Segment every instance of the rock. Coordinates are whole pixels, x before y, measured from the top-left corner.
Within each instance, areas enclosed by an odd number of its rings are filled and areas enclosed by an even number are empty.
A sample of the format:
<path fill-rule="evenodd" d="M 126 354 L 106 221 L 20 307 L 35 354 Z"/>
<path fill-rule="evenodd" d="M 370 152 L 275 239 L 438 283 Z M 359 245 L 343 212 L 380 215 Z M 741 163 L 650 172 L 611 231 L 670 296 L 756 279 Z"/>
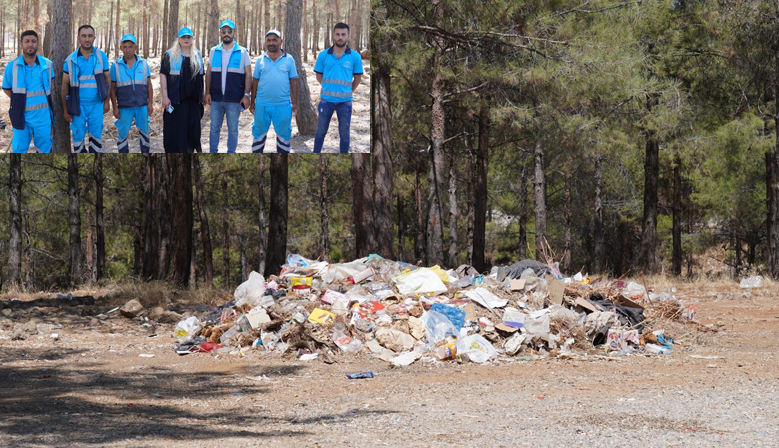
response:
<path fill-rule="evenodd" d="M 137 299 L 133 299 L 124 304 L 120 309 L 120 313 L 124 316 L 129 318 L 133 318 L 137 317 L 146 311 L 145 309 Z"/>
<path fill-rule="evenodd" d="M 182 315 L 173 311 L 166 310 L 160 316 L 157 321 L 161 323 L 176 323 L 184 319 Z"/>
<path fill-rule="evenodd" d="M 361 52 L 360 51 L 361 59 L 365 60 L 369 60 L 370 58 L 370 50 L 366 49 Z"/>
<path fill-rule="evenodd" d="M 8 331 L 13 330 L 14 326 L 13 322 L 9 319 L 4 319 L 0 320 L 0 330 Z"/>
<path fill-rule="evenodd" d="M 3 309 L 2 312 L 1 312 L 3 316 L 10 317 L 12 313 L 12 311 L 10 308 L 7 308 Z"/>
<path fill-rule="evenodd" d="M 164 308 L 160 307 L 161 306 L 156 306 L 151 309 L 148 313 L 148 318 L 151 320 L 155 321 L 159 321 L 159 319 L 165 312 Z"/>

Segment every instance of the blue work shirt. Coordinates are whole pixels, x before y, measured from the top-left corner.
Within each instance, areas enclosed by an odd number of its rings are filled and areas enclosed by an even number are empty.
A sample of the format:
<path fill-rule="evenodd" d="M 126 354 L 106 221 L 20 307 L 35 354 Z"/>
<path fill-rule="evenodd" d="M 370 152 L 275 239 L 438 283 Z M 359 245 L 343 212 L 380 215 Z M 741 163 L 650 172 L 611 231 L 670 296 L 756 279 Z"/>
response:
<path fill-rule="evenodd" d="M 293 57 L 284 51 L 282 51 L 282 55 L 274 62 L 265 52 L 256 62 L 252 78 L 259 80 L 256 95 L 256 104 L 262 106 L 282 106 L 290 104 L 290 84 L 289 80 L 298 78 L 295 62 Z"/>
<path fill-rule="evenodd" d="M 37 105 L 44 105 L 41 109 L 29 110 L 25 110 L 25 121 L 32 122 L 42 121 L 43 122 L 50 121 L 50 113 L 48 110 L 48 103 L 43 82 L 42 67 L 37 57 L 34 65 L 30 66 L 24 62 L 23 57 L 20 57 L 19 64 L 25 69 L 19 74 L 23 76 L 24 86 L 28 93 L 26 100 L 26 108 Z M 2 88 L 12 90 L 12 75 L 13 61 L 6 66 L 3 77 Z M 55 76 L 53 70 L 49 70 L 52 80 Z M 34 97 L 29 95 L 34 93 Z"/>
<path fill-rule="evenodd" d="M 83 103 L 87 103 L 102 102 L 97 89 L 97 85 L 94 79 L 95 64 L 101 64 L 104 72 L 110 70 L 110 66 L 107 55 L 94 46 L 92 52 L 88 59 L 83 57 L 79 47 L 78 56 L 75 61 L 79 68 L 80 100 Z M 64 64 L 64 72 L 68 73 L 67 60 Z"/>
<path fill-rule="evenodd" d="M 351 50 L 347 45 L 344 53 L 339 60 L 335 55 L 332 47 L 319 53 L 314 69 L 315 72 L 323 75 L 322 88 L 320 94 L 321 98 L 330 102 L 342 102 L 351 101 L 353 97 L 352 89 L 353 75 L 359 74 L 363 74 L 362 58 L 358 52 Z"/>
<path fill-rule="evenodd" d="M 147 78 L 151 76 L 149 68 L 147 64 L 145 74 L 138 68 L 143 65 L 140 60 L 140 58 L 136 56 L 135 62 L 133 64 L 132 68 L 129 68 L 123 57 L 118 59 L 116 63 L 112 64 L 110 70 L 110 78 L 112 82 L 117 82 L 116 74 L 117 66 L 120 66 L 120 76 L 123 82 L 131 80 L 135 81 L 142 80 L 144 85 Z"/>

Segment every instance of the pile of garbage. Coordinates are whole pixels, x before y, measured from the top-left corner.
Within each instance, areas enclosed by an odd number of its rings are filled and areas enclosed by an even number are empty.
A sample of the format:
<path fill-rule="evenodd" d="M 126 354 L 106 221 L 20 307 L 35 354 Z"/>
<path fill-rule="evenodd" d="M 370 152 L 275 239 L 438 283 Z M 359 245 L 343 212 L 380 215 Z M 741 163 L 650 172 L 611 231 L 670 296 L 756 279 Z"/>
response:
<path fill-rule="evenodd" d="M 320 359 L 329 363 L 346 354 L 367 354 L 399 366 L 408 365 L 423 357 L 441 360 L 455 359 L 483 364 L 498 357 L 568 356 L 639 353 L 666 354 L 673 350 L 673 339 L 660 330 L 652 331 L 649 324 L 659 318 L 694 321 L 694 312 L 669 293 L 649 294 L 645 287 L 634 282 L 595 280 L 581 273 L 568 277 L 562 276 L 556 264 L 524 260 L 511 266 L 494 267 L 488 275 L 482 275 L 468 264 L 447 271 L 438 266 L 422 267 L 385 259 L 376 254 L 347 263 L 330 263 L 289 255 L 280 275 L 266 279 L 255 271 L 235 291 L 233 300 L 200 317 L 192 316 L 178 323 L 175 329 L 176 352 L 182 354 L 213 351 L 228 352 L 256 349 L 306 360 Z"/>

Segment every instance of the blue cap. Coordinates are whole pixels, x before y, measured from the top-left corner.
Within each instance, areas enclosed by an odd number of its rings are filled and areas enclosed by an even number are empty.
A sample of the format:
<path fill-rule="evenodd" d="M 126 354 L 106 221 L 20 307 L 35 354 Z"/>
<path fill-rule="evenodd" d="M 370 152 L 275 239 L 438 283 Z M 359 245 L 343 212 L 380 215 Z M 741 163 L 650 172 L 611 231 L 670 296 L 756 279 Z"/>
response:
<path fill-rule="evenodd" d="M 229 20 L 223 20 L 220 25 L 220 29 L 226 26 L 227 26 L 234 30 L 235 28 L 235 24 L 233 21 Z"/>
<path fill-rule="evenodd" d="M 178 37 L 190 36 L 191 38 L 193 35 L 193 33 L 191 29 L 187 27 L 184 27 L 179 30 Z"/>
<path fill-rule="evenodd" d="M 268 31 L 265 36 L 267 37 L 268 35 L 273 34 L 277 35 L 280 39 L 281 37 L 281 32 L 275 29 L 272 29 Z"/>
<path fill-rule="evenodd" d="M 137 43 L 136 37 L 131 34 L 125 34 L 127 35 L 123 35 L 121 39 L 121 43 L 123 43 L 126 41 L 130 41 L 134 43 L 134 44 L 138 44 Z"/>

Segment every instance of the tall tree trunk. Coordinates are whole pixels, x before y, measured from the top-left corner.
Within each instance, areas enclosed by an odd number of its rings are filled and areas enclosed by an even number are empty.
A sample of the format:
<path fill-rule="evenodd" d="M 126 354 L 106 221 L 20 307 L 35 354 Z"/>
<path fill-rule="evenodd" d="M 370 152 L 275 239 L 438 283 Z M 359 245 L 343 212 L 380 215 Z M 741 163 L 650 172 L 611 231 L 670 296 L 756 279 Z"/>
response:
<path fill-rule="evenodd" d="M 108 23 L 107 38 L 103 46 L 105 52 L 110 62 L 112 53 L 113 31 L 114 31 L 113 24 L 113 18 L 114 4 L 111 0 L 110 7 L 108 19 Z"/>
<path fill-rule="evenodd" d="M 231 244 L 230 237 L 229 209 L 228 204 L 228 184 L 226 179 L 223 179 L 222 188 L 223 193 L 222 214 L 222 229 L 223 233 L 222 238 L 223 248 L 222 246 L 223 264 L 223 288 L 228 288 L 230 285 L 230 270 L 229 266 L 230 262 L 230 257 L 229 253 Z"/>
<path fill-rule="evenodd" d="M 320 27 L 318 2 L 312 0 L 312 11 L 313 31 L 312 48 L 312 52 L 316 58 L 316 55 L 319 50 L 318 44 L 319 38 Z"/>
<path fill-rule="evenodd" d="M 376 64 L 371 75 L 371 153 L 373 161 L 373 199 L 375 223 L 376 247 L 382 257 L 394 259 L 392 239 L 393 228 L 392 199 L 393 186 L 392 141 L 391 101 L 390 90 L 391 85 L 390 70 L 387 60 L 389 49 L 389 42 L 378 41 L 373 52 Z M 382 18 L 386 19 L 386 10 L 380 13 L 377 6 L 376 14 L 382 14 Z"/>
<path fill-rule="evenodd" d="M 675 157 L 673 170 L 674 182 L 673 211 L 673 222 L 672 227 L 673 239 L 672 268 L 674 276 L 681 276 L 683 255 L 682 251 L 681 236 L 681 215 L 682 201 L 681 190 L 682 186 L 681 177 L 681 159 L 678 152 Z"/>
<path fill-rule="evenodd" d="M 159 236 L 160 210 L 160 206 L 158 202 L 159 187 L 158 183 L 159 171 L 159 155 L 145 155 L 144 193 L 145 198 L 144 203 L 143 251 L 142 274 L 143 280 L 151 280 L 158 279 L 159 271 L 159 262 L 160 240 Z"/>
<path fill-rule="evenodd" d="M 104 183 L 102 154 L 96 154 L 95 157 L 94 171 L 96 192 L 95 201 L 96 233 L 96 259 L 95 280 L 98 281 L 102 279 L 105 274 L 106 255 L 105 254 L 105 225 L 104 216 L 103 193 L 103 187 Z"/>
<path fill-rule="evenodd" d="M 49 21 L 45 24 L 45 28 L 43 40 L 42 53 L 45 57 L 51 59 L 51 38 L 52 30 L 51 30 L 53 18 L 52 16 L 53 12 L 52 8 L 53 6 L 53 1 L 51 0 L 47 2 L 47 14 Z M 3 18 L 4 14 L 0 11 L 0 21 L 4 20 Z M 4 45 L 4 35 L 1 41 L 3 41 L 0 45 Z M 0 10 L 4 9 L 3 5 Z"/>
<path fill-rule="evenodd" d="M 86 256 L 87 276 L 86 274 L 87 281 L 87 285 L 91 287 L 96 281 L 96 268 L 95 251 L 94 249 L 95 245 L 94 241 L 91 210 L 87 207 L 87 218 L 86 241 L 85 247 L 86 251 Z"/>
<path fill-rule="evenodd" d="M 601 193 L 602 193 L 602 165 L 601 167 L 602 157 L 599 151 L 595 159 L 595 188 L 594 211 L 594 268 L 596 274 L 602 274 L 604 269 L 605 253 L 603 222 L 603 213 Z"/>
<path fill-rule="evenodd" d="M 520 205 L 519 224 L 519 241 L 518 256 L 521 261 L 527 258 L 527 229 L 528 207 L 528 198 L 527 189 L 528 185 L 527 164 L 523 162 L 520 172 L 520 176 L 518 192 Z"/>
<path fill-rule="evenodd" d="M 465 165 L 465 172 L 468 173 L 467 178 L 468 183 L 467 190 L 467 201 L 466 240 L 466 264 L 473 266 L 473 252 L 475 209 L 475 190 L 476 176 L 474 170 L 476 151 L 474 141 L 471 136 L 467 136 L 466 139 L 468 148 L 467 151 Z"/>
<path fill-rule="evenodd" d="M 404 202 L 403 198 L 401 194 L 397 194 L 396 197 L 397 210 L 398 238 L 398 244 L 397 259 L 402 261 L 406 260 L 405 243 L 405 226 L 406 226 L 404 218 Z"/>
<path fill-rule="evenodd" d="M 351 7 L 349 23 L 350 21 L 350 41 L 352 45 L 358 52 L 362 49 L 360 41 L 360 21 L 357 19 L 358 15 L 358 0 L 352 0 Z"/>
<path fill-rule="evenodd" d="M 116 20 L 114 26 L 114 31 L 115 47 L 117 58 L 122 54 L 120 49 L 121 43 L 121 37 L 119 33 L 120 27 L 121 0 L 117 0 L 116 13 Z"/>
<path fill-rule="evenodd" d="M 52 97 L 53 101 L 53 113 L 55 121 L 52 150 L 55 153 L 71 153 L 71 133 L 69 127 L 69 123 L 65 121 L 63 113 L 64 109 L 60 93 L 63 73 L 64 62 L 71 50 L 69 38 L 58 38 L 53 40 L 51 56 L 55 77 L 52 81 L 51 91 L 55 93 Z M 71 35 L 72 2 L 68 0 L 53 0 L 52 35 L 62 37 Z"/>
<path fill-rule="evenodd" d="M 329 240 L 329 220 L 328 205 L 329 201 L 328 188 L 328 178 L 327 157 L 320 157 L 319 163 L 320 185 L 320 258 L 323 260 L 328 260 L 329 258 L 330 245 Z"/>
<path fill-rule="evenodd" d="M 168 41 L 168 36 L 170 35 L 170 31 L 165 28 L 169 26 L 169 0 L 164 0 L 163 13 L 162 30 L 163 28 L 162 41 L 162 46 L 163 52 L 170 47 L 171 42 Z M 217 28 L 213 28 L 213 30 L 219 29 L 217 24 Z M 166 29 L 168 32 L 165 32 Z"/>
<path fill-rule="evenodd" d="M 457 237 L 457 223 L 458 219 L 457 200 L 457 158 L 454 150 L 451 150 L 449 158 L 449 183 L 448 187 L 449 201 L 449 241 L 447 265 L 451 268 L 455 268 L 459 265 L 457 259 L 458 252 Z"/>
<path fill-rule="evenodd" d="M 170 251 L 171 266 L 169 275 L 175 285 L 182 287 L 187 286 L 189 281 L 192 252 L 192 236 L 193 222 L 192 205 L 191 154 L 176 154 L 167 156 L 172 177 L 170 203 L 172 211 L 171 234 L 176 237 L 171 238 Z"/>
<path fill-rule="evenodd" d="M 571 230 L 572 222 L 572 184 L 570 171 L 565 174 L 564 198 L 565 202 L 564 209 L 564 218 L 565 222 L 564 227 L 564 248 L 562 260 L 562 268 L 564 272 L 570 272 L 571 268 L 571 260 L 572 238 Z"/>
<path fill-rule="evenodd" d="M 205 286 L 210 289 L 213 285 L 214 268 L 213 266 L 211 238 L 209 224 L 205 206 L 205 196 L 200 164 L 199 155 L 194 153 L 192 162 L 193 168 L 193 174 L 196 188 L 198 212 L 199 212 L 200 230 L 203 250 L 204 262 L 204 276 Z"/>
<path fill-rule="evenodd" d="M 209 47 L 211 48 L 217 45 L 220 41 L 219 34 L 219 26 L 220 22 L 219 17 L 219 4 L 218 0 L 211 0 L 210 17 L 209 15 L 210 20 Z M 211 56 L 209 53 L 209 57 Z"/>
<path fill-rule="evenodd" d="M 307 15 L 309 5 L 306 0 L 303 0 L 303 11 L 302 15 L 303 25 L 303 37 L 301 47 L 303 61 L 308 62 L 308 52 L 309 30 L 309 23 Z"/>
<path fill-rule="evenodd" d="M 303 135 L 307 135 L 315 133 L 317 128 L 317 114 L 311 102 L 311 97 L 308 86 L 306 72 L 303 68 L 301 57 L 300 27 L 302 15 L 302 0 L 287 0 L 287 9 L 285 33 L 286 37 L 284 44 L 286 50 L 288 54 L 292 55 L 297 67 L 302 67 L 298 74 L 298 111 L 295 117 L 299 134 Z"/>
<path fill-rule="evenodd" d="M 648 129 L 645 133 L 646 140 L 645 149 L 645 161 L 644 170 L 645 174 L 644 195 L 644 204 L 642 234 L 640 250 L 640 256 L 641 264 L 645 273 L 653 273 L 657 271 L 655 250 L 657 242 L 657 218 L 658 196 L 659 161 L 659 143 L 656 134 Z M 657 101 L 651 99 L 648 101 Z"/>
<path fill-rule="evenodd" d="M 278 274 L 286 259 L 287 245 L 288 196 L 288 154 L 271 154 L 270 172 L 271 176 L 271 201 L 269 213 L 270 221 L 269 226 L 268 247 L 273 249 L 268 251 L 265 269 L 265 277 Z"/>
<path fill-rule="evenodd" d="M 244 238 L 240 236 L 239 244 L 240 258 L 240 267 L 241 283 L 245 282 L 248 278 L 248 265 L 246 255 L 245 245 Z"/>
<path fill-rule="evenodd" d="M 142 35 L 143 57 L 148 60 L 149 54 L 149 32 L 148 34 L 149 27 L 148 20 L 147 7 L 148 0 L 143 0 L 143 10 L 142 21 L 143 25 Z M 197 23 L 200 23 L 199 16 Z"/>
<path fill-rule="evenodd" d="M 143 255 L 143 245 L 141 239 L 142 229 L 141 225 L 136 223 L 133 227 L 133 231 L 134 235 L 133 240 L 133 275 L 137 277 L 141 277 L 141 270 Z"/>
<path fill-rule="evenodd" d="M 768 235 L 769 264 L 768 269 L 769 273 L 774 279 L 779 278 L 779 101 L 775 100 L 779 97 L 779 49 L 777 49 L 775 59 L 774 86 L 774 97 L 775 113 L 774 117 L 775 125 L 775 147 L 770 155 L 770 169 L 767 169 L 767 177 L 769 194 L 768 223 L 769 228 Z"/>
<path fill-rule="evenodd" d="M 69 196 L 68 219 L 70 232 L 69 249 L 69 280 L 72 285 L 77 285 L 82 281 L 81 262 L 81 225 L 78 180 L 78 159 L 76 154 L 68 154 L 68 198 Z"/>
<path fill-rule="evenodd" d="M 264 0 L 264 10 L 265 8 L 264 17 L 264 31 L 263 35 L 268 32 L 271 28 L 270 13 L 270 0 Z"/>
<path fill-rule="evenodd" d="M 160 240 L 159 247 L 159 268 L 158 279 L 165 281 L 169 281 L 170 267 L 170 257 L 172 230 L 171 226 L 172 222 L 171 216 L 172 208 L 170 191 L 172 182 L 171 169 L 170 162 L 167 157 L 161 157 L 159 190 L 158 190 L 160 214 L 159 215 Z"/>
<path fill-rule="evenodd" d="M 173 45 L 173 42 L 178 38 L 179 22 L 178 16 L 179 12 L 179 0 L 169 0 L 168 22 L 168 36 L 167 38 L 168 48 Z"/>
<path fill-rule="evenodd" d="M 25 287 L 28 291 L 32 289 L 34 284 L 34 267 L 31 254 L 32 250 L 30 226 L 29 221 L 29 213 L 25 212 L 23 217 L 24 219 L 24 234 L 26 241 L 24 252 L 24 263 L 25 279 L 24 283 Z"/>
<path fill-rule="evenodd" d="M 480 272 L 484 272 L 487 268 L 485 261 L 486 237 L 486 224 L 487 204 L 488 196 L 487 185 L 489 146 L 489 135 L 491 127 L 491 116 L 490 109 L 486 106 L 482 106 L 479 112 L 479 131 L 478 146 L 475 161 L 474 173 L 475 177 L 474 190 L 474 212 L 473 267 Z"/>
<path fill-rule="evenodd" d="M 9 177 L 9 210 L 10 228 L 8 280 L 10 285 L 19 285 L 21 280 L 22 233 L 21 190 L 22 183 L 21 164 L 21 154 L 11 154 L 9 161 L 10 168 Z"/>
<path fill-rule="evenodd" d="M 192 251 L 190 259 L 189 287 L 190 290 L 194 290 L 197 289 L 197 264 L 198 266 L 197 257 L 197 229 L 193 226 L 191 243 Z"/>
<path fill-rule="evenodd" d="M 546 186 L 544 168 L 544 152 L 540 136 L 537 136 L 534 151 L 534 164 L 535 168 L 534 185 L 535 213 L 535 245 L 537 249 L 542 248 L 546 241 Z M 536 252 L 536 260 L 540 255 L 538 249 Z"/>
<path fill-rule="evenodd" d="M 370 186 L 370 154 L 351 154 L 352 160 L 350 171 L 352 186 L 353 210 L 353 215 L 355 230 L 355 247 L 356 257 L 359 258 L 368 255 L 376 250 L 376 246 L 375 229 L 373 217 L 373 198 Z"/>
<path fill-rule="evenodd" d="M 427 263 L 431 265 L 443 265 L 443 199 L 445 164 L 445 157 L 443 145 L 445 134 L 444 89 L 444 80 L 442 75 L 436 72 L 433 76 L 431 95 L 432 99 L 431 126 L 431 155 L 429 201 L 429 210 L 426 247 L 427 253 Z M 435 51 L 432 61 L 431 66 L 435 67 L 443 57 L 444 43 L 443 38 L 435 38 Z M 444 10 L 440 0 L 433 0 L 432 4 L 435 8 L 436 26 L 443 27 Z"/>
<path fill-rule="evenodd" d="M 264 273 L 266 268 L 267 236 L 267 225 L 268 227 L 265 208 L 265 177 L 266 179 L 265 157 L 262 153 L 258 155 L 259 181 L 259 187 L 258 191 L 259 195 L 258 207 L 259 235 L 259 240 L 258 244 L 259 248 L 258 267 L 257 272 Z"/>
<path fill-rule="evenodd" d="M 415 236 L 414 255 L 416 261 L 420 261 L 424 264 L 426 264 L 425 257 L 426 250 L 425 245 L 426 241 L 425 236 L 425 224 L 426 220 L 423 207 L 420 174 L 420 168 L 418 163 L 415 168 L 414 189 L 415 200 L 416 222 Z"/>

